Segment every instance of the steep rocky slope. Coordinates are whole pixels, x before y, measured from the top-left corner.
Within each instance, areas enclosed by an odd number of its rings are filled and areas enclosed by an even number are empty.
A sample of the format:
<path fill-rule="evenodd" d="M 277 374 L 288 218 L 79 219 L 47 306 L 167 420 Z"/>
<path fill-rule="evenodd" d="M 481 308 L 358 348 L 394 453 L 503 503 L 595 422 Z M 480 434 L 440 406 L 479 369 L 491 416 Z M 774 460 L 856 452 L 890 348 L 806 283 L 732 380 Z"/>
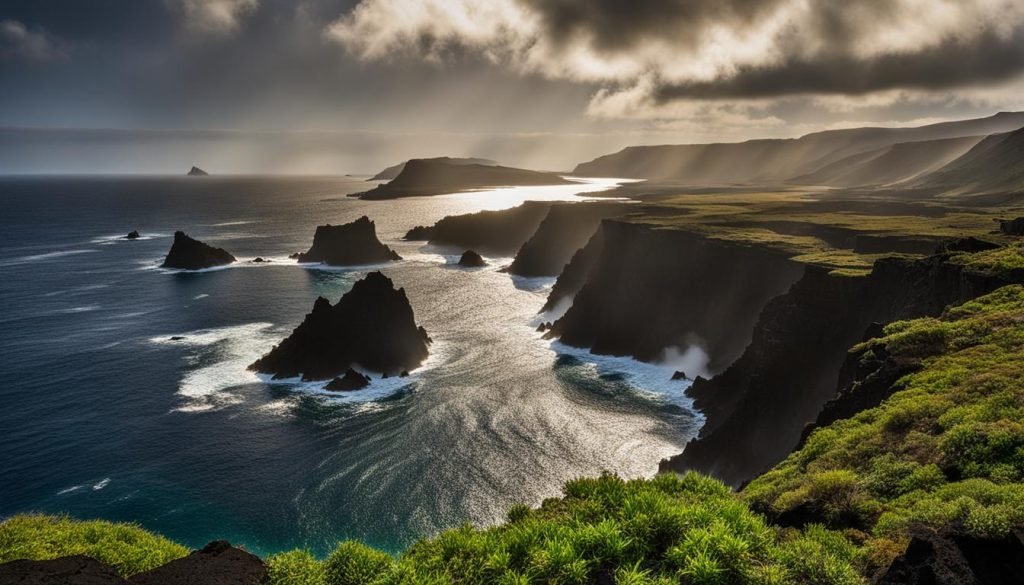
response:
<path fill-rule="evenodd" d="M 1024 128 L 1012 132 L 989 136 L 965 154 L 936 171 L 922 178 L 918 185 L 925 187 L 941 188 L 959 191 L 990 192 L 998 191 L 1015 192 L 1024 191 Z"/>
<path fill-rule="evenodd" d="M 495 211 L 486 211 L 470 214 L 445 217 L 432 226 L 417 226 L 404 235 L 406 240 L 425 240 L 431 244 L 471 249 L 488 254 L 503 256 L 514 255 L 534 233 L 546 216 L 553 203 L 545 202 L 527 201 L 521 205 L 510 209 Z"/>
<path fill-rule="evenodd" d="M 632 356 L 645 361 L 657 361 L 667 348 L 697 345 L 709 354 L 711 370 L 719 370 L 734 361 L 749 341 L 755 320 L 767 301 L 786 290 L 800 276 L 802 268 L 780 251 L 714 240 L 682 230 L 657 229 L 652 226 L 605 219 L 600 232 L 569 263 L 549 297 L 549 307 L 580 285 L 570 309 L 552 325 L 552 335 L 571 345 L 590 348 L 595 353 Z"/>
<path fill-rule="evenodd" d="M 513 262 L 508 268 L 508 272 L 522 276 L 558 276 L 576 251 L 583 247 L 597 230 L 603 219 L 621 216 L 631 211 L 631 205 L 618 202 L 587 202 L 585 203 L 566 203 L 553 205 L 530 239 L 526 241 L 518 251 Z"/>
<path fill-rule="evenodd" d="M 847 349 L 862 339 L 873 324 L 939 313 L 947 306 L 980 296 L 1007 284 L 1024 281 L 1024 270 L 993 270 L 985 258 L 996 258 L 1003 250 L 975 254 L 943 254 L 919 260 L 888 258 L 879 260 L 868 277 L 845 277 L 809 265 L 789 291 L 768 303 L 758 319 L 750 345 L 733 365 L 711 380 L 697 380 L 689 391 L 708 419 L 700 437 L 689 444 L 682 454 L 663 462 L 662 470 L 692 469 L 710 473 L 736 486 L 782 460 L 798 444 L 804 425 L 814 420 L 825 404 L 836 395 L 836 387 Z"/>

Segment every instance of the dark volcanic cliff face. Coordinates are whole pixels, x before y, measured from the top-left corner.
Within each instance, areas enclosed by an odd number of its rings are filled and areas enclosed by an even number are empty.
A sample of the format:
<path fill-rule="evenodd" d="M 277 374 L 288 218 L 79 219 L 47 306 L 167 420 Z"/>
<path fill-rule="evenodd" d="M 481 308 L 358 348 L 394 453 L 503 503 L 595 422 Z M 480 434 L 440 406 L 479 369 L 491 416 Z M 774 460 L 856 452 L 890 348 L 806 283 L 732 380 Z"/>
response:
<path fill-rule="evenodd" d="M 807 267 L 803 277 L 786 293 L 770 301 L 759 317 L 751 343 L 740 358 L 724 372 L 710 380 L 699 380 L 688 390 L 708 419 L 700 437 L 688 445 L 683 453 L 662 463 L 662 470 L 695 470 L 709 473 L 733 485 L 746 481 L 783 459 L 799 443 L 805 424 L 814 421 L 828 401 L 837 396 L 837 384 L 849 348 L 863 339 L 867 331 L 894 320 L 939 314 L 946 306 L 985 294 L 1014 281 L 1011 277 L 976 273 L 942 255 L 919 260 L 894 258 L 879 260 L 868 277 L 836 276 L 816 267 Z M 864 393 L 847 403 L 831 405 L 823 417 L 841 417 L 857 407 L 856 400 L 874 401 L 885 398 Z M 878 372 L 888 378 L 897 373 Z"/>
<path fill-rule="evenodd" d="M 276 378 L 289 378 L 301 375 L 304 380 L 325 380 L 343 374 L 351 367 L 357 365 L 372 371 L 393 375 L 416 368 L 427 358 L 429 338 L 424 330 L 416 325 L 412 308 L 403 289 L 395 290 L 392 281 L 379 272 L 372 272 L 360 281 L 333 306 L 324 298 L 318 298 L 312 310 L 290 336 L 249 367 L 255 371 L 271 374 Z"/>
<path fill-rule="evenodd" d="M 558 276 L 575 252 L 584 246 L 597 230 L 602 220 L 623 215 L 632 210 L 630 205 L 617 202 L 559 203 L 552 206 L 532 237 L 523 244 L 507 272 L 522 276 Z"/>
<path fill-rule="evenodd" d="M 491 255 L 506 256 L 514 254 L 534 234 L 552 206 L 551 202 L 528 201 L 517 207 L 496 211 L 484 211 L 476 213 L 456 216 L 448 216 L 429 227 L 420 226 L 412 229 L 404 237 L 408 240 L 428 240 L 430 244 L 452 246 L 467 249 L 471 249 Z"/>
<path fill-rule="evenodd" d="M 603 221 L 600 233 L 572 259 L 550 295 L 554 303 L 582 282 L 570 309 L 553 326 L 551 333 L 570 345 L 589 348 L 595 353 L 632 356 L 643 361 L 657 361 L 667 347 L 699 345 L 709 354 L 712 371 L 727 367 L 744 350 L 760 310 L 771 298 L 785 291 L 801 275 L 801 267 L 779 252 L 714 240 L 684 231 L 660 229 L 616 220 Z"/>
<path fill-rule="evenodd" d="M 192 238 L 181 231 L 176 231 L 174 237 L 174 242 L 161 267 L 189 270 L 197 270 L 229 264 L 236 261 L 235 257 L 222 248 L 213 247 Z"/>
<path fill-rule="evenodd" d="M 327 225 L 317 227 L 312 246 L 307 252 L 298 254 L 297 259 L 301 262 L 321 262 L 326 264 L 344 266 L 378 263 L 402 259 L 399 255 L 380 242 L 376 235 L 374 222 L 365 216 L 351 223 L 337 226 Z"/>

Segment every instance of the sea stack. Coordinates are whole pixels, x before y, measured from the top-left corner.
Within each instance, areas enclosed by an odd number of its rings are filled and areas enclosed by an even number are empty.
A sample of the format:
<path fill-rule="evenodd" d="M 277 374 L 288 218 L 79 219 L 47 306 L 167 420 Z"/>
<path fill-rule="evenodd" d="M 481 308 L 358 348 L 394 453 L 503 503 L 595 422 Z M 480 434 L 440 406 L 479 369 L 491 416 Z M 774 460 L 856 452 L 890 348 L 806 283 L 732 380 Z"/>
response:
<path fill-rule="evenodd" d="M 312 310 L 290 336 L 249 367 L 254 371 L 270 374 L 276 379 L 301 376 L 303 380 L 328 380 L 344 375 L 355 366 L 391 376 L 414 369 L 427 359 L 429 339 L 424 329 L 416 324 L 412 308 L 403 289 L 395 289 L 391 280 L 379 272 L 372 272 L 361 280 L 333 306 L 323 297 L 317 298 Z M 346 378 L 341 378 L 335 387 L 339 387 Z"/>
<path fill-rule="evenodd" d="M 134 230 L 130 232 L 125 236 L 125 239 L 132 240 L 133 240 L 137 239 L 141 237 L 139 232 L 136 230 Z"/>
<path fill-rule="evenodd" d="M 196 270 L 229 264 L 235 261 L 235 257 L 222 248 L 213 247 L 190 237 L 182 231 L 176 231 L 174 238 L 174 242 L 161 267 L 189 270 Z"/>
<path fill-rule="evenodd" d="M 190 170 L 187 174 L 187 176 L 209 176 L 209 173 L 193 165 Z"/>
<path fill-rule="evenodd" d="M 487 263 L 479 254 L 472 250 L 467 250 L 461 255 L 458 265 L 464 267 L 483 267 L 487 265 Z"/>
<path fill-rule="evenodd" d="M 339 226 L 326 225 L 317 227 L 311 248 L 307 252 L 294 255 L 299 262 L 321 262 L 325 264 L 343 266 L 371 264 L 400 260 L 400 256 L 379 241 L 375 232 L 375 224 L 365 215 L 353 222 Z"/>

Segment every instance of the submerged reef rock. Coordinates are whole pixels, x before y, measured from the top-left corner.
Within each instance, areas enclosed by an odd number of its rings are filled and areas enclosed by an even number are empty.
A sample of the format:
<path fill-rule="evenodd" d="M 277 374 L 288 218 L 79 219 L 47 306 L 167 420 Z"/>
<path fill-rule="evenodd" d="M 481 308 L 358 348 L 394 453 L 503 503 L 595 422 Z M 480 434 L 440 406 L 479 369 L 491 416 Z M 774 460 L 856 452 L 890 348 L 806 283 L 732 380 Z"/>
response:
<path fill-rule="evenodd" d="M 301 376 L 305 380 L 327 380 L 343 374 L 355 365 L 373 371 L 393 375 L 416 368 L 427 358 L 429 338 L 423 328 L 416 325 L 412 308 L 403 288 L 396 290 L 391 280 L 379 272 L 372 272 L 361 280 L 333 306 L 323 297 L 317 299 L 312 310 L 290 336 L 249 367 L 253 370 L 272 375 L 277 379 Z"/>
<path fill-rule="evenodd" d="M 235 261 L 235 257 L 222 248 L 213 247 L 190 237 L 182 231 L 176 231 L 174 237 L 174 242 L 161 267 L 191 270 L 196 270 L 229 264 Z"/>
<path fill-rule="evenodd" d="M 209 173 L 193 165 L 187 174 L 187 176 L 209 176 Z"/>
<path fill-rule="evenodd" d="M 330 265 L 344 266 L 380 263 L 402 259 L 399 255 L 379 241 L 376 234 L 374 222 L 365 215 L 350 223 L 336 226 L 330 224 L 317 227 L 311 248 L 306 252 L 293 255 L 299 262 L 320 262 Z"/>
<path fill-rule="evenodd" d="M 325 386 L 325 389 L 331 391 L 351 391 L 363 389 L 369 385 L 371 381 L 369 377 L 358 372 L 350 367 L 343 376 L 335 378 Z"/>
<path fill-rule="evenodd" d="M 487 265 L 487 262 L 477 253 L 471 250 L 467 250 L 462 255 L 458 263 L 460 266 L 467 267 L 482 267 Z"/>
<path fill-rule="evenodd" d="M 215 541 L 183 558 L 178 559 L 152 570 L 131 577 L 130 582 L 134 585 L 265 585 L 268 579 L 266 566 L 260 558 L 246 551 L 232 546 L 226 541 Z"/>
<path fill-rule="evenodd" d="M 127 585 L 129 582 L 120 577 L 112 567 L 90 557 L 78 555 L 48 560 L 17 560 L 0 565 L 0 583 L 15 585 Z"/>

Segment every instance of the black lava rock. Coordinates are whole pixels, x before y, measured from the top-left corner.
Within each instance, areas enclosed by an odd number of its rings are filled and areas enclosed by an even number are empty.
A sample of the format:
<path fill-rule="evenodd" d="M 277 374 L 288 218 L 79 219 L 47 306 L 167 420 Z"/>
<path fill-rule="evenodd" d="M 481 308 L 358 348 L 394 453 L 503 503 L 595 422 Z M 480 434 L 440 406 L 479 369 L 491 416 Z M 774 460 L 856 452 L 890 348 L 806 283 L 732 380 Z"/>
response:
<path fill-rule="evenodd" d="M 120 577 L 113 568 L 88 556 L 77 555 L 42 561 L 24 560 L 17 560 L 0 565 L 0 583 L 24 585 L 128 585 L 129 582 Z"/>
<path fill-rule="evenodd" d="M 262 560 L 248 552 L 232 546 L 227 541 L 215 541 L 183 558 L 178 559 L 150 571 L 133 576 L 129 581 L 132 585 L 265 585 L 268 579 L 266 567 Z"/>
<path fill-rule="evenodd" d="M 130 232 L 125 236 L 125 239 L 132 240 L 133 240 L 137 239 L 141 237 L 139 232 L 136 230 L 134 230 Z"/>
<path fill-rule="evenodd" d="M 363 389 L 369 385 L 371 381 L 369 377 L 358 372 L 350 367 L 342 377 L 336 377 L 324 387 L 326 390 L 335 391 L 351 391 Z"/>
<path fill-rule="evenodd" d="M 487 265 L 487 262 L 477 253 L 471 250 L 467 250 L 461 256 L 458 264 L 463 267 L 483 267 Z"/>
<path fill-rule="evenodd" d="M 364 216 L 348 224 L 338 226 L 326 225 L 317 227 L 312 246 L 307 252 L 296 254 L 296 259 L 301 262 L 321 262 L 326 264 L 346 266 L 378 263 L 402 259 L 399 255 L 379 241 L 375 232 L 375 224 L 368 217 Z"/>
<path fill-rule="evenodd" d="M 427 359 L 430 340 L 424 329 L 416 325 L 412 308 L 403 288 L 396 290 L 391 280 L 379 272 L 372 272 L 359 282 L 334 305 L 322 297 L 317 299 L 312 310 L 290 336 L 249 367 L 255 371 L 271 374 L 276 378 L 288 378 L 301 375 L 304 380 L 326 380 L 344 374 L 355 364 L 372 371 L 394 374 L 413 369 Z"/>
<path fill-rule="evenodd" d="M 191 270 L 196 270 L 229 264 L 235 261 L 235 257 L 222 248 L 213 247 L 192 238 L 181 231 L 176 231 L 174 238 L 174 242 L 161 267 Z"/>

